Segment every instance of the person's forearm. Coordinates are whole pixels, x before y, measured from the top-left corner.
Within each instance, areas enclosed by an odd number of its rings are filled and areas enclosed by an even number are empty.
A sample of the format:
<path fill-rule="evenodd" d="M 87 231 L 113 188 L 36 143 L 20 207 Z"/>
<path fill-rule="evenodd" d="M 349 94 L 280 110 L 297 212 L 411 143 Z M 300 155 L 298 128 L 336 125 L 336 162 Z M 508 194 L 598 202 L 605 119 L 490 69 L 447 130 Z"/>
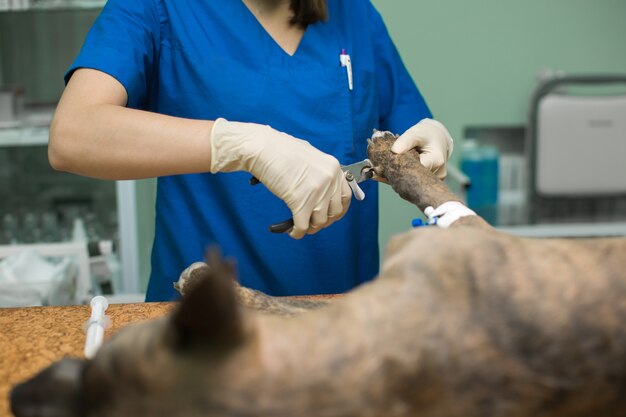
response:
<path fill-rule="evenodd" d="M 133 109 L 111 104 L 90 104 L 78 109 L 70 109 L 59 106 L 51 126 L 49 150 L 50 163 L 55 169 L 102 179 L 135 179 L 187 173 L 209 172 L 211 158 L 210 135 L 213 121 L 184 119 Z"/>

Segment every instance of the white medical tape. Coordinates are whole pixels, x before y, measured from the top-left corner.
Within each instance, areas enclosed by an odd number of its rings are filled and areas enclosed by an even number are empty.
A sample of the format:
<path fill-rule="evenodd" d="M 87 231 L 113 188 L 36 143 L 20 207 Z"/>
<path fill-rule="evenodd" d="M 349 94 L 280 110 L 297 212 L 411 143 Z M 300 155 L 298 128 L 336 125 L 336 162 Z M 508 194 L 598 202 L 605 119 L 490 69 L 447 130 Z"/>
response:
<path fill-rule="evenodd" d="M 457 201 L 450 201 L 445 203 L 444 203 L 435 209 L 430 206 L 425 209 L 424 213 L 429 219 L 429 224 L 435 224 L 440 227 L 447 228 L 459 219 L 468 216 L 476 215 L 476 213 L 463 204 Z"/>

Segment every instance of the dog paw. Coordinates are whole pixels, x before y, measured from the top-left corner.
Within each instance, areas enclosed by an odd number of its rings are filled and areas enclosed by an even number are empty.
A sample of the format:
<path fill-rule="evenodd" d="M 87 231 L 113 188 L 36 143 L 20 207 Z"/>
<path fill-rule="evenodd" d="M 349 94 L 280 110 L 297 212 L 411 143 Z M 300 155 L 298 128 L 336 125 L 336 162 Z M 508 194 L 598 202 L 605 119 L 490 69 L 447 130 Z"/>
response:
<path fill-rule="evenodd" d="M 188 293 L 190 288 L 194 286 L 197 282 L 207 275 L 210 269 L 208 265 L 204 262 L 195 262 L 186 268 L 181 274 L 177 282 L 173 284 L 174 288 L 183 296 Z"/>

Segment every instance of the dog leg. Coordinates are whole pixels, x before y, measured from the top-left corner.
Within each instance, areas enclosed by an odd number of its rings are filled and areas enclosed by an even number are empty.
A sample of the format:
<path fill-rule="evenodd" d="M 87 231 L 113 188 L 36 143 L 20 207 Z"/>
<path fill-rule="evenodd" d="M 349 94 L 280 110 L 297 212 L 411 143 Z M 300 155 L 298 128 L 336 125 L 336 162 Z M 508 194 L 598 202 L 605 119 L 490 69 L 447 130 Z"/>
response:
<path fill-rule="evenodd" d="M 269 296 L 259 291 L 243 287 L 237 281 L 236 275 L 232 277 L 235 287 L 235 292 L 237 301 L 244 306 L 266 314 L 272 314 L 286 316 L 293 316 L 311 310 L 323 307 L 330 303 L 330 300 L 312 300 L 299 297 L 275 297 Z M 201 280 L 209 276 L 210 265 L 204 262 L 196 262 L 189 266 L 182 272 L 178 281 L 173 285 L 183 297 Z"/>
<path fill-rule="evenodd" d="M 376 176 L 385 181 L 404 199 L 412 203 L 423 211 L 428 207 L 436 208 L 448 202 L 461 202 L 461 199 L 450 191 L 447 186 L 420 163 L 418 151 L 410 151 L 404 154 L 394 154 L 390 149 L 397 137 L 389 132 L 376 132 L 373 137 L 368 143 L 367 153 L 374 166 Z M 476 215 L 459 218 L 458 224 L 473 225 L 484 227 L 489 227 L 485 221 Z"/>

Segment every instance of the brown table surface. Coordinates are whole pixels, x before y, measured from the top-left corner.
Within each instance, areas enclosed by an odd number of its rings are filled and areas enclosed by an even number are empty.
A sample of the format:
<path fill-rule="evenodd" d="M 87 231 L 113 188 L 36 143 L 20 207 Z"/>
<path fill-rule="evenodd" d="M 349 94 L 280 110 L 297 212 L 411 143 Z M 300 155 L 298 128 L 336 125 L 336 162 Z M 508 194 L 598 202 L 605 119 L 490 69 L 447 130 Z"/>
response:
<path fill-rule="evenodd" d="M 11 388 L 14 384 L 24 381 L 52 363 L 67 356 L 76 357 L 83 357 L 85 338 L 83 325 L 90 316 L 90 307 L 86 305 L 77 306 L 12 308 L 0 308 L 0 417 L 10 416 L 8 397 Z M 170 311 L 175 303 L 138 303 L 134 304 L 111 304 L 105 313 L 111 318 L 112 324 L 106 331 L 105 339 L 125 325 L 161 316 Z"/>
<path fill-rule="evenodd" d="M 13 308 L 0 308 L 0 417 L 11 416 L 7 397 L 12 386 L 29 378 L 52 363 L 66 357 L 84 357 L 83 353 L 85 338 L 83 326 L 90 316 L 91 310 L 88 305 L 70 306 Z M 111 304 L 105 312 L 111 319 L 111 326 L 105 331 L 105 339 L 125 325 L 162 316 L 172 310 L 176 303 L 151 303 Z M 328 299 L 341 297 L 341 295 L 315 295 L 311 296 L 302 296 L 303 299 Z"/>

